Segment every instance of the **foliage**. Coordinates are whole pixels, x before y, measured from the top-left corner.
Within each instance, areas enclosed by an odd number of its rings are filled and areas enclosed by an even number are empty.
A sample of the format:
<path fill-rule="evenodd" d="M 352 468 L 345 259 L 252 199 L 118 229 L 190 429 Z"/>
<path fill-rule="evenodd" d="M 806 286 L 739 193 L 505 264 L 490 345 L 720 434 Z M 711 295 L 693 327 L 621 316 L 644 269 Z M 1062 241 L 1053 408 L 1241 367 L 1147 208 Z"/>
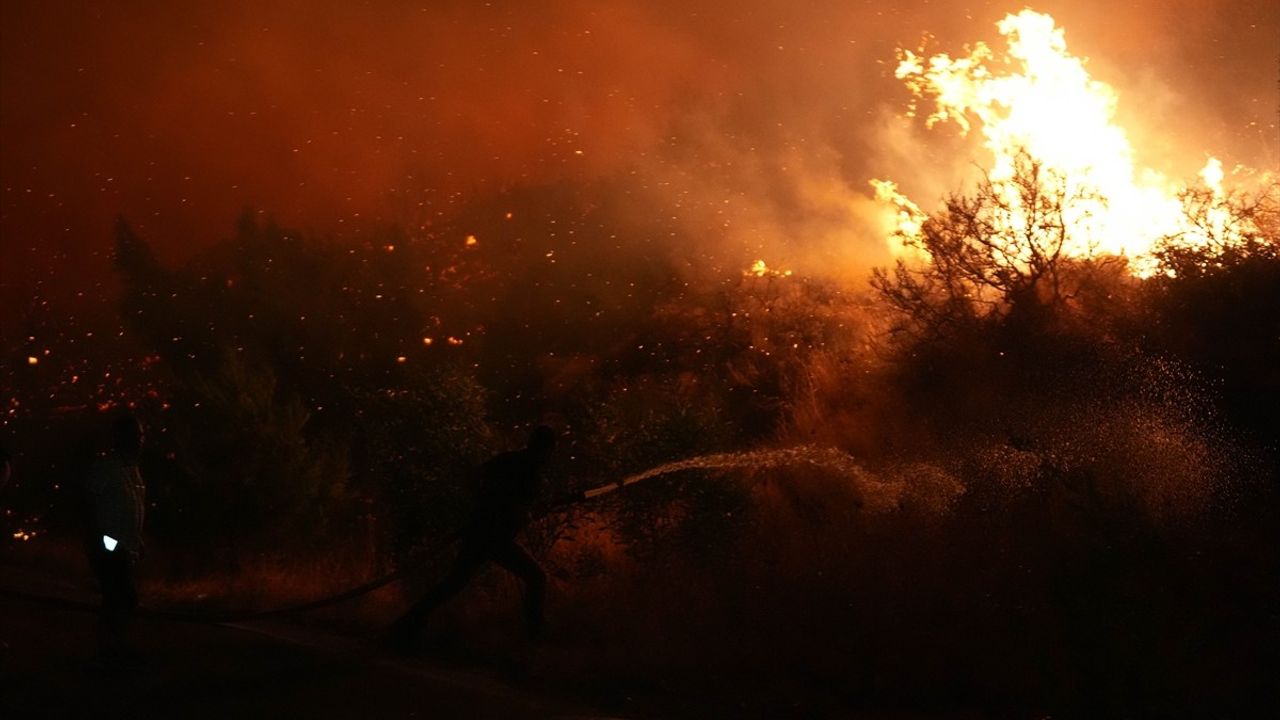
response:
<path fill-rule="evenodd" d="M 1185 280 L 1205 277 L 1253 262 L 1264 263 L 1280 260 L 1280 182 L 1273 181 L 1254 191 L 1237 191 L 1227 194 L 1219 190 L 1201 185 L 1189 187 L 1181 195 L 1184 215 L 1188 221 L 1186 230 L 1164 238 L 1155 252 L 1163 278 L 1179 278 Z"/>
<path fill-rule="evenodd" d="M 1212 240 L 1192 246 L 1183 238 L 1168 238 L 1158 258 L 1160 272 L 1145 281 L 1125 271 L 1123 260 L 1103 257 L 1067 258 L 1062 249 L 1078 244 L 1066 179 L 1042 172 L 1037 161 L 1023 153 L 1008 184 L 984 180 L 970 196 L 953 196 L 923 224 L 915 245 L 927 260 L 876 273 L 872 286 L 902 320 L 881 375 L 913 454 L 934 453 L 960 465 L 978 461 L 973 448 L 1002 443 L 1030 444 L 1037 453 L 1052 455 L 1060 471 L 1040 478 L 1049 485 L 1069 476 L 1122 505 L 1119 516 L 1156 522 L 1215 502 L 1239 468 L 1231 458 L 1241 453 L 1232 432 L 1275 428 L 1277 346 L 1278 281 L 1271 200 L 1239 202 L 1203 188 L 1186 192 L 1188 224 L 1211 234 Z M 980 469 L 969 499 L 982 503 L 1007 490 L 987 485 Z M 894 414 L 883 413 L 873 420 L 892 421 Z"/>
<path fill-rule="evenodd" d="M 392 229 L 358 257 L 335 246 L 311 240 L 245 214 L 234 237 L 173 271 L 158 265 L 146 243 L 121 222 L 117 229 L 117 264 L 123 275 L 125 323 L 165 368 L 164 411 L 154 415 L 153 447 L 169 460 L 149 477 L 161 502 L 152 524 L 171 542 L 196 547 L 207 556 L 233 560 L 252 552 L 290 552 L 299 545 L 313 551 L 367 533 L 366 526 L 374 522 L 398 554 L 426 533 L 457 522 L 464 468 L 479 459 L 489 436 L 484 421 L 486 395 L 454 359 L 430 356 L 421 339 L 430 315 L 404 264 L 385 249 L 405 241 Z"/>
<path fill-rule="evenodd" d="M 871 283 L 883 299 L 904 315 L 912 332 L 935 337 L 989 320 L 1000 320 L 1019 312 L 1034 314 L 1059 307 L 1077 295 L 1082 275 L 1076 269 L 1089 263 L 1069 258 L 1064 251 L 1076 242 L 1073 215 L 1088 197 L 1068 191 L 1066 179 L 1045 168 L 1040 161 L 1023 151 L 1016 156 L 1011 177 L 997 181 L 986 174 L 971 194 L 949 196 L 941 209 L 923 221 L 918 234 L 899 234 L 904 245 L 921 253 L 927 261 L 920 263 L 900 259 L 892 271 L 876 269 Z"/>
<path fill-rule="evenodd" d="M 970 197 L 954 197 L 924 225 L 918 249 L 932 261 L 877 273 L 873 299 L 833 281 L 774 273 L 732 273 L 694 284 L 632 246 L 625 263 L 597 250 L 548 254 L 556 213 L 604 221 L 561 188 L 504 194 L 412 235 L 389 227 L 340 245 L 246 216 L 231 239 L 175 267 L 165 267 L 126 225 L 117 230 L 126 336 L 141 349 L 120 394 L 152 431 L 144 469 L 156 506 L 148 521 L 158 546 L 189 566 L 253 565 L 260 553 L 278 554 L 286 579 L 313 556 L 357 545 L 376 561 L 396 561 L 454 531 L 469 510 L 471 469 L 490 454 L 522 443 L 529 424 L 548 421 L 563 431 L 546 503 L 662 464 L 711 453 L 800 444 L 831 446 L 855 456 L 860 478 L 805 466 L 754 472 L 683 471 L 545 515 L 522 538 L 552 569 L 577 569 L 551 596 L 552 630 L 589 639 L 593 652 L 560 654 L 595 664 L 601 647 L 690 678 L 763 667 L 755 677 L 808 690 L 835 686 L 874 705 L 930 691 L 964 698 L 1002 693 L 1035 710 L 1080 710 L 1074 691 L 1176 703 L 1196 678 L 1216 702 L 1253 679 L 1211 672 L 1258 653 L 1231 635 L 1237 622 L 1265 617 L 1274 551 L 1259 540 L 1274 523 L 1274 495 L 1239 482 L 1274 470 L 1275 456 L 1254 452 L 1278 436 L 1275 224 L 1262 205 L 1246 224 L 1215 224 L 1221 196 L 1188 195 L 1207 228 L 1257 228 L 1195 249 L 1170 243 L 1155 277 L 1135 278 L 1118 259 L 1066 259 L 1070 202 L 1059 180 L 1025 158 L 1013 200 L 989 180 Z M 872 486 L 926 501 L 869 509 L 863 481 Z M 21 437 L 65 449 L 70 435 L 50 423 Z M 519 230 L 503 216 L 508 208 L 553 227 L 545 236 Z M 1007 231 L 1014 205 L 1035 210 L 1021 233 Z M 804 710 L 846 709 L 839 697 Z"/>
<path fill-rule="evenodd" d="M 226 353 L 214 371 L 175 388 L 175 404 L 185 411 L 167 414 L 165 444 L 175 460 L 175 473 L 148 479 L 169 502 L 158 524 L 164 537 L 187 546 L 205 545 L 232 561 L 252 553 L 275 552 L 301 537 L 316 541 L 339 529 L 347 529 L 353 499 L 349 490 L 347 448 L 326 438 L 309 436 L 307 426 L 311 415 L 297 396 L 282 391 L 271 367 L 250 364 L 234 353 Z"/>
<path fill-rule="evenodd" d="M 493 435 L 485 422 L 486 392 L 470 373 L 454 366 L 412 371 L 401 389 L 387 388 L 352 397 L 358 407 L 356 429 L 367 473 L 365 488 L 375 502 L 387 551 L 393 557 L 400 558 L 424 544 L 430 545 L 460 528 L 471 508 L 470 502 L 476 491 L 472 470 L 494 450 Z"/>
<path fill-rule="evenodd" d="M 1154 351 L 1177 357 L 1196 369 L 1215 387 L 1223 413 L 1256 439 L 1276 451 L 1275 439 L 1280 436 L 1280 304 L 1280 185 L 1273 184 L 1252 195 L 1219 196 L 1203 188 L 1190 190 L 1184 197 L 1188 216 L 1201 231 L 1200 242 L 1194 244 L 1179 236 L 1167 238 L 1159 250 L 1160 272 L 1149 285 L 1143 304 L 1144 342 Z"/>

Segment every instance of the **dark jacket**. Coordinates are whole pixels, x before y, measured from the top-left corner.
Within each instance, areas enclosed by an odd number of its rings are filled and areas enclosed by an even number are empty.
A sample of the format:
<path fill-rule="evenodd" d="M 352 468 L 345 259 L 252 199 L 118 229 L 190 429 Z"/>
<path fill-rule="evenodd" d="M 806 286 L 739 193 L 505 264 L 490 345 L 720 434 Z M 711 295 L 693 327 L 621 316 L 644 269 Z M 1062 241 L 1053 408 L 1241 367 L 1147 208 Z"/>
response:
<path fill-rule="evenodd" d="M 108 535 L 116 540 L 122 550 L 136 554 L 142 547 L 142 532 L 145 516 L 145 487 L 136 463 L 112 452 L 96 462 L 90 472 L 87 485 L 92 512 L 91 522 L 95 533 Z M 102 541 L 99 536 L 94 542 Z"/>
<path fill-rule="evenodd" d="M 466 535 L 475 540 L 511 540 L 528 524 L 530 511 L 541 489 L 541 465 L 530 450 L 519 450 L 500 454 L 479 467 L 480 486 L 470 524 Z"/>

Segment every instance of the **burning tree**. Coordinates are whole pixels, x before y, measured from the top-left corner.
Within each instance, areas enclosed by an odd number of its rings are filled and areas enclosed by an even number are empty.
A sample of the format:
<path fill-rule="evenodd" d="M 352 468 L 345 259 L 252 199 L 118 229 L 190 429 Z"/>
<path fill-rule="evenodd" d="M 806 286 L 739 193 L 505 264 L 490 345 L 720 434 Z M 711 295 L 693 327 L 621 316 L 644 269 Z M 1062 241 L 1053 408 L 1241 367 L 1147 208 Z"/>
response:
<path fill-rule="evenodd" d="M 872 180 L 878 198 L 896 213 L 890 243 L 905 254 L 893 271 L 876 273 L 875 288 L 929 336 L 981 319 L 1002 320 L 1015 311 L 1057 308 L 1078 296 L 1077 308 L 1111 304 L 1118 289 L 1137 290 L 1136 278 L 1193 274 L 1272 250 L 1264 235 L 1270 204 L 1225 189 L 1222 161 L 1210 156 L 1196 184 L 1184 185 L 1157 169 L 1142 166 L 1127 129 L 1116 123 L 1119 92 L 1089 74 L 1087 59 L 1069 52 L 1064 30 L 1048 15 L 1025 9 L 996 23 L 1005 47 L 1003 51 L 981 42 L 968 46 L 962 56 L 900 49 L 895 74 L 911 93 L 906 116 L 924 116 L 926 128 L 946 123 L 978 137 L 989 161 L 975 190 L 967 196 L 952 195 L 938 212 L 926 213 L 890 181 Z M 1231 172 L 1233 188 L 1257 179 L 1267 182 L 1267 174 L 1238 167 Z"/>
<path fill-rule="evenodd" d="M 988 318 L 1001 319 L 1014 312 L 1060 305 L 1076 296 L 1088 274 L 1080 271 L 1092 263 L 1122 262 L 1117 258 L 1072 257 L 1068 249 L 1080 244 L 1078 227 L 1072 221 L 1079 205 L 1096 200 L 1089 192 L 1071 188 L 1064 176 L 1023 150 L 1016 155 L 1011 176 L 1000 181 L 985 173 L 972 195 L 952 194 L 938 212 L 898 226 L 894 237 L 922 259 L 919 263 L 900 258 L 893 269 L 876 268 L 871 282 L 880 295 L 907 317 L 916 330 L 932 336 Z"/>
<path fill-rule="evenodd" d="M 1148 282 L 1143 330 L 1148 345 L 1157 352 L 1178 358 L 1215 383 L 1220 409 L 1240 428 L 1274 450 L 1280 433 L 1280 326 L 1280 184 L 1272 183 L 1256 191 L 1227 193 L 1208 187 L 1193 187 L 1183 194 L 1185 213 L 1195 231 L 1164 237 L 1154 253 L 1161 271 Z"/>
<path fill-rule="evenodd" d="M 1203 277 L 1246 263 L 1280 261 L 1280 181 L 1274 180 L 1253 191 L 1237 190 L 1228 193 L 1221 188 L 1221 164 L 1210 163 L 1203 184 L 1187 188 L 1181 195 L 1185 225 L 1183 230 L 1167 235 L 1157 244 L 1154 253 L 1163 276 L 1184 279 Z"/>

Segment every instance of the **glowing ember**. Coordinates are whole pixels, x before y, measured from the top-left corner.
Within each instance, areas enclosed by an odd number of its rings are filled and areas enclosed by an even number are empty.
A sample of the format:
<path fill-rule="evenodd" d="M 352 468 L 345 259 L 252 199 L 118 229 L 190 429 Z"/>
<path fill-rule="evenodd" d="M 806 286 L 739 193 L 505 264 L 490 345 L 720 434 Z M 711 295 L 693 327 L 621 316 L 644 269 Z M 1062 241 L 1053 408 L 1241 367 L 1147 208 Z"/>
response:
<path fill-rule="evenodd" d="M 769 268 L 763 259 L 758 259 L 742 274 L 747 277 L 756 277 L 760 278 L 767 277 L 788 277 L 793 273 L 790 270 L 780 271 Z"/>
<path fill-rule="evenodd" d="M 467 235 L 465 239 L 465 244 L 468 248 L 474 246 L 478 244 L 478 238 L 474 235 Z"/>
<path fill-rule="evenodd" d="M 39 364 L 39 358 L 35 356 L 28 356 L 27 359 L 28 365 L 33 366 Z"/>
<path fill-rule="evenodd" d="M 1112 87 L 1089 76 L 1083 59 L 1069 54 L 1063 31 L 1050 15 L 1025 10 L 1007 16 L 996 25 L 1008 44 L 1005 56 L 998 56 L 986 45 L 978 42 L 966 56 L 935 55 L 927 57 L 901 49 L 896 74 L 914 94 L 907 116 L 914 117 L 921 101 L 931 100 L 935 107 L 926 120 L 927 127 L 952 121 L 966 134 L 977 125 L 992 159 L 986 171 L 995 188 L 1016 208 L 1018 200 L 1011 181 L 1020 151 L 1040 161 L 1048 176 L 1061 179 L 1070 204 L 1063 216 L 1073 231 L 1064 251 L 1077 257 L 1102 253 L 1128 256 L 1139 275 L 1151 272 L 1150 254 L 1162 237 L 1199 232 L 1188 226 L 1178 194 L 1184 189 L 1156 170 L 1136 166 L 1128 133 L 1113 122 L 1118 95 Z M 925 214 L 890 181 L 873 180 L 877 199 L 894 207 L 893 234 L 898 245 L 907 246 L 919 235 Z M 1222 197 L 1223 170 L 1220 161 L 1211 157 L 1199 176 L 1217 198 Z M 1011 232 L 1018 233 L 1020 212 L 1011 214 Z"/>

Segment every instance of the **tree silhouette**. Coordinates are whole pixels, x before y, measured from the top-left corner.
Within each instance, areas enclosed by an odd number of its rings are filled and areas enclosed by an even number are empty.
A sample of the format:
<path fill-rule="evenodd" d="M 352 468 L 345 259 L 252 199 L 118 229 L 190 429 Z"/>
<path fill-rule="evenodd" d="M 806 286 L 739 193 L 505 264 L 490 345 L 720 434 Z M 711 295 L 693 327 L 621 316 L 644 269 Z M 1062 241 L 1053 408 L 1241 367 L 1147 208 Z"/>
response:
<path fill-rule="evenodd" d="M 1273 183 L 1256 192 L 1225 195 L 1200 186 L 1184 192 L 1184 211 L 1192 230 L 1165 238 L 1156 251 L 1160 272 L 1149 285 L 1143 333 L 1152 350 L 1179 358 L 1214 383 L 1221 411 L 1235 424 L 1277 451 L 1275 438 L 1280 437 L 1280 302 L 1280 184 Z"/>
<path fill-rule="evenodd" d="M 1082 278 L 1071 270 L 1082 264 L 1066 256 L 1065 249 L 1077 244 L 1071 218 L 1085 202 L 1095 200 L 1089 192 L 1069 189 L 1066 178 L 1044 167 L 1042 162 L 1023 150 L 1016 156 L 1011 177 L 997 180 L 985 174 L 971 195 L 953 194 L 946 199 L 943 208 L 923 221 L 918 233 L 898 232 L 898 239 L 927 258 L 922 264 L 899 259 L 893 269 L 876 268 L 871 284 L 885 300 L 905 315 L 913 329 L 927 336 L 936 336 L 987 319 L 1003 319 L 1016 312 L 1031 312 L 1059 305 L 1075 296 Z"/>
<path fill-rule="evenodd" d="M 1273 181 L 1256 191 L 1225 193 L 1203 185 L 1189 187 L 1181 195 L 1184 216 L 1187 221 L 1187 230 L 1163 238 L 1155 252 L 1163 276 L 1186 279 L 1204 277 L 1254 261 L 1269 262 L 1280 260 L 1280 181 Z"/>

